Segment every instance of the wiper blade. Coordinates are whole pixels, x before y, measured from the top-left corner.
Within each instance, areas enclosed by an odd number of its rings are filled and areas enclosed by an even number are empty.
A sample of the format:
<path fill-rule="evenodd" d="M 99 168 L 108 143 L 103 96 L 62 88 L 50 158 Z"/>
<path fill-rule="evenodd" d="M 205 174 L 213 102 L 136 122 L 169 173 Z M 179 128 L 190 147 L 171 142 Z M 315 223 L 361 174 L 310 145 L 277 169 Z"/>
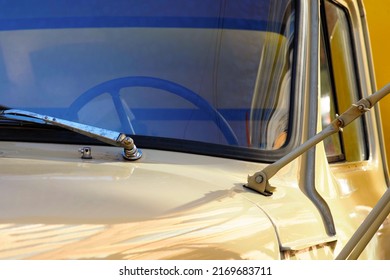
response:
<path fill-rule="evenodd" d="M 142 156 L 142 152 L 136 147 L 132 138 L 123 133 L 101 128 L 62 119 L 46 115 L 37 114 L 33 112 L 15 109 L 7 109 L 3 110 L 0 110 L 0 119 L 17 120 L 41 124 L 48 124 L 64 128 L 111 145 L 124 148 L 123 157 L 128 160 L 137 160 Z"/>
<path fill-rule="evenodd" d="M 15 115 L 7 114 L 3 114 L 4 111 L 0 111 L 1 112 L 0 116 L 0 120 L 6 120 L 10 122 L 17 123 L 21 125 L 28 124 L 48 125 L 49 125 L 48 123 L 42 120 L 38 119 L 34 119 L 30 117 Z"/>

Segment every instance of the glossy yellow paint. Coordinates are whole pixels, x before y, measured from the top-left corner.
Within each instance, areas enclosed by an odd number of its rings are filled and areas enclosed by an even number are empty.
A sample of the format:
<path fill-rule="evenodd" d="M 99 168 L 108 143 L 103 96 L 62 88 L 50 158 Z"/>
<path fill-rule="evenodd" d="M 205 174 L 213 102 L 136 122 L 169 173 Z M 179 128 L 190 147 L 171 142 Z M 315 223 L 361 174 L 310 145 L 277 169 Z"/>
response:
<path fill-rule="evenodd" d="M 126 162 L 121 159 L 119 147 L 92 147 L 94 159 L 90 160 L 80 159 L 75 145 L 63 145 L 1 142 L 0 173 L 2 180 L 2 195 L 0 199 L 0 259 L 281 259 L 333 259 L 367 213 L 360 209 L 369 209 L 378 195 L 373 189 L 367 193 L 366 185 L 378 171 L 370 171 L 370 165 L 338 166 L 333 168 L 334 178 L 325 166 L 319 165 L 329 179 L 329 185 L 321 184 L 321 191 L 330 203 L 337 224 L 337 235 L 329 237 L 326 233 L 319 213 L 310 200 L 299 190 L 299 159 L 282 169 L 270 182 L 278 188 L 272 197 L 265 197 L 242 187 L 247 175 L 266 166 L 262 164 L 203 156 L 152 150 L 145 150 L 143 159 L 135 162 Z M 376 241 L 362 258 L 377 257 Z M 362 178 L 360 172 L 366 172 L 367 180 L 356 184 Z M 324 152 L 319 149 L 319 157 L 325 162 Z M 334 184 L 339 187 L 339 191 L 333 192 Z M 381 240 L 388 240 L 385 235 Z"/>
<path fill-rule="evenodd" d="M 366 16 L 370 35 L 371 46 L 375 71 L 375 77 L 377 85 L 377 88 L 381 88 L 390 81 L 390 53 L 389 49 L 390 41 L 390 6 L 388 2 L 373 0 L 363 0 L 366 12 Z M 387 158 L 390 159 L 390 98 L 385 98 L 380 103 L 383 132 L 386 145 L 386 150 Z"/>
<path fill-rule="evenodd" d="M 70 145 L 58 145 L 9 143 L 1 142 L 0 170 L 2 193 L 0 200 L 0 259 L 276 259 L 280 258 L 279 246 L 273 225 L 266 214 L 252 201 L 243 195 L 244 187 L 240 184 L 246 173 L 247 163 L 190 155 L 146 150 L 142 161 L 126 162 L 119 158 L 120 149 L 108 147 L 92 147 L 94 160 L 82 160 L 77 153 L 78 147 Z"/>

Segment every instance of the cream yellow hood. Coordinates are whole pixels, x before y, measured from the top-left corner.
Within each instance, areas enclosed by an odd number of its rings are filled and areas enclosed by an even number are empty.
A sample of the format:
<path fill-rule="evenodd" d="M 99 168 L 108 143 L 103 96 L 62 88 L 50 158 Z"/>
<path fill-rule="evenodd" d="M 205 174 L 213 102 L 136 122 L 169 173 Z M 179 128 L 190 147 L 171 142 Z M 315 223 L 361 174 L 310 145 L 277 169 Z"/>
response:
<path fill-rule="evenodd" d="M 63 145 L 2 142 L 0 147 L 0 174 L 1 178 L 0 215 L 0 259 L 19 259 L 23 258 L 44 259 L 224 259 L 259 259 L 280 258 L 280 242 L 294 242 L 305 235 L 303 230 L 297 235 L 302 224 L 302 219 L 294 224 L 294 215 L 283 213 L 280 203 L 288 202 L 287 192 L 282 189 L 271 198 L 264 197 L 243 187 L 247 174 L 261 167 L 257 164 L 202 156 L 151 150 L 144 151 L 143 159 L 133 162 L 126 162 L 121 159 L 120 149 L 113 147 L 92 147 L 92 160 L 83 160 L 78 153 L 78 145 Z M 299 215 L 305 215 L 304 222 L 308 224 L 320 223 L 316 215 L 310 214 L 313 210 L 295 202 L 291 205 L 301 208 Z M 289 237 L 283 229 L 287 225 L 294 230 Z"/>
<path fill-rule="evenodd" d="M 192 259 L 257 258 L 278 258 L 279 250 L 275 232 L 269 220 L 258 207 L 241 195 L 243 188 L 239 183 L 243 179 L 229 172 L 234 166 L 223 169 L 219 162 L 204 157 L 180 155 L 173 153 L 153 151 L 145 152 L 142 160 L 135 162 L 124 162 L 119 155 L 120 149 L 108 147 L 92 147 L 93 160 L 82 160 L 78 154 L 78 146 L 35 144 L 9 143 L 2 142 L 0 152 L 1 195 L 0 200 L 0 259 L 34 258 L 43 259 L 89 259 L 94 258 L 133 259 L 188 258 Z M 226 174 L 226 178 L 221 180 L 221 173 Z"/>

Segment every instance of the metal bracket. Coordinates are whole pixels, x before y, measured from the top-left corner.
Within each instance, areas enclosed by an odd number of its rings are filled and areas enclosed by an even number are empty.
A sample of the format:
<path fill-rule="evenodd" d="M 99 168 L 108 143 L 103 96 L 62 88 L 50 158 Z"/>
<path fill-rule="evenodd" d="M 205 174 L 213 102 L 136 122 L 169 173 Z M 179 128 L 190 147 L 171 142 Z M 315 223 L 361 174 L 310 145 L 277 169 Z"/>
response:
<path fill-rule="evenodd" d="M 84 159 L 92 159 L 91 147 L 82 147 L 84 148 L 80 148 L 79 151 L 81 154 L 81 158 Z"/>

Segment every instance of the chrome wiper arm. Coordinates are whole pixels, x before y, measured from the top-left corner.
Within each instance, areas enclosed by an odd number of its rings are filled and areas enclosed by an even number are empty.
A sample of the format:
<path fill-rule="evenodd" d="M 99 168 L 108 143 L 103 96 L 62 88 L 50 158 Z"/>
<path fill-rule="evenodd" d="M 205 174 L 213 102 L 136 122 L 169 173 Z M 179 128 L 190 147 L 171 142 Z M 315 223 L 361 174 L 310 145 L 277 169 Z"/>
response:
<path fill-rule="evenodd" d="M 0 111 L 0 117 L 2 118 L 16 120 L 28 121 L 36 123 L 45 123 L 64 128 L 111 145 L 124 148 L 123 157 L 128 160 L 137 160 L 142 156 L 142 152 L 136 147 L 132 138 L 123 133 L 101 128 L 70 121 L 50 116 L 38 114 L 33 112 L 15 109 L 8 109 L 6 110 Z"/>

